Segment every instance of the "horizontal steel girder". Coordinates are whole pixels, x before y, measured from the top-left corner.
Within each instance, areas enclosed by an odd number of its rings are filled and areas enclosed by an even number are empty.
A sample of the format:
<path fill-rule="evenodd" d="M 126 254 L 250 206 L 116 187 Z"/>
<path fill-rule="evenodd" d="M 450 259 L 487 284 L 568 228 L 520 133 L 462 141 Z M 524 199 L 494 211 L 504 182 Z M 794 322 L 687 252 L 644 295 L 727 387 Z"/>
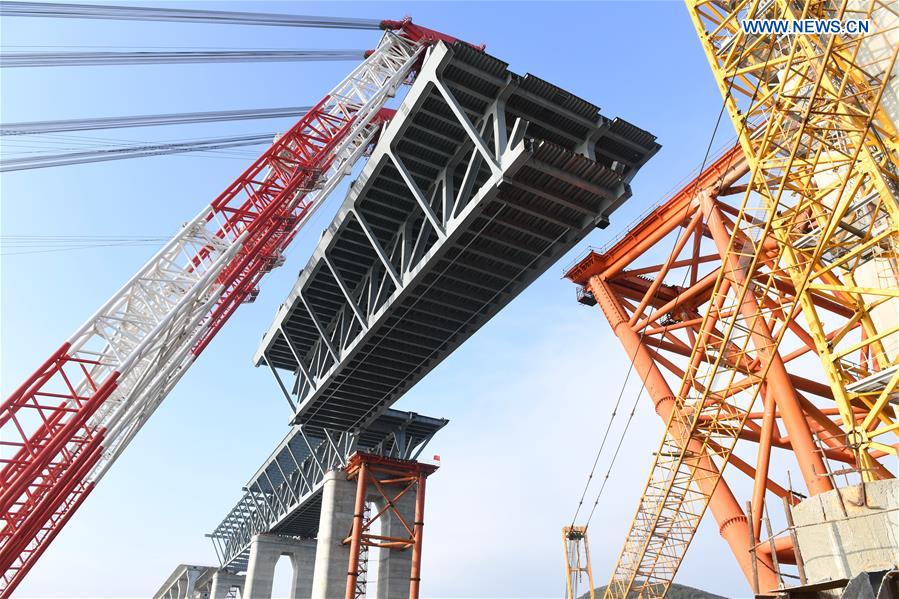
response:
<path fill-rule="evenodd" d="M 256 352 L 255 364 L 268 364 L 296 413 L 295 423 L 338 430 L 364 428 L 597 225 L 605 226 L 609 215 L 630 196 L 629 180 L 658 149 L 653 136 L 625 122 L 600 115 L 598 108 L 536 77 L 514 75 L 501 61 L 462 45 L 432 47 L 416 80 L 303 271 Z"/>

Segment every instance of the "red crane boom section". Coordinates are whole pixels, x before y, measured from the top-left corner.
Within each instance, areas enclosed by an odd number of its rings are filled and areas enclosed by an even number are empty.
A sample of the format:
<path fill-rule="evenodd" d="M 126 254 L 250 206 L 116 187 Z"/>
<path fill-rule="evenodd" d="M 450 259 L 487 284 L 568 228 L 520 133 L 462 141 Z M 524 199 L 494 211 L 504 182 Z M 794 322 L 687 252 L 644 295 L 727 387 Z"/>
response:
<path fill-rule="evenodd" d="M 115 390 L 123 373 L 116 370 L 103 372 L 102 381 L 94 374 L 101 371 L 101 361 L 78 355 L 67 341 L 0 405 L 0 429 L 13 433 L 0 440 L 0 450 L 13 454 L 9 458 L 0 454 L 0 567 L 0 598 L 8 597 L 94 487 L 89 475 L 103 455 L 106 429 L 90 425 L 91 418 Z M 358 113 L 350 109 L 339 115 L 325 109 L 333 99 L 329 94 L 303 116 L 211 203 L 207 221 L 220 223 L 216 237 L 224 240 L 242 236 L 242 244 L 215 278 L 222 291 L 208 316 L 208 327 L 190 351 L 198 356 L 239 306 L 253 294 L 261 278 L 272 269 L 316 203 L 308 196 L 336 159 L 335 147 L 345 140 Z M 395 30 L 411 43 L 428 44 L 438 41 L 455 42 L 455 38 L 414 24 L 408 19 L 382 22 L 382 29 Z M 211 246 L 198 248 L 190 261 L 196 269 L 213 259 Z M 389 119 L 393 112 L 382 108 L 371 121 L 374 125 Z"/>

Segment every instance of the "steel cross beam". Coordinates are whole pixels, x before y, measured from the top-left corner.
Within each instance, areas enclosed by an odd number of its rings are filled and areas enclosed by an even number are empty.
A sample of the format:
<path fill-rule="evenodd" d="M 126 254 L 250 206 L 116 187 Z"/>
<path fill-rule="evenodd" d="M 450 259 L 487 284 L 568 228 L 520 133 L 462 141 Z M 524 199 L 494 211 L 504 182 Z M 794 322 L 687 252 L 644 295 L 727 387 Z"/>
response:
<path fill-rule="evenodd" d="M 463 45 L 433 47 L 391 125 L 385 129 L 372 155 L 261 343 L 254 360 L 294 378 L 294 384 L 278 383 L 290 403 L 298 406 L 295 422 L 345 430 L 365 426 L 474 332 L 591 229 L 600 224 L 630 195 L 629 180 L 658 147 L 651 135 L 623 121 L 604 118 L 594 106 L 532 76 L 521 77 L 509 72 L 502 62 Z"/>

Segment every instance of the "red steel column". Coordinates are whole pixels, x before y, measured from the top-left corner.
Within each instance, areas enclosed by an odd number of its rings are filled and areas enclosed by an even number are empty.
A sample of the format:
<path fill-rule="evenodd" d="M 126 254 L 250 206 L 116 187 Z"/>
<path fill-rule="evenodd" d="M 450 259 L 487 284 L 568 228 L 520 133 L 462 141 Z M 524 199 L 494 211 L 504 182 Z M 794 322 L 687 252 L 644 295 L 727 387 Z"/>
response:
<path fill-rule="evenodd" d="M 368 475 L 366 462 L 362 460 L 357 476 L 357 487 L 354 511 L 354 518 L 350 541 L 350 551 L 347 576 L 347 582 L 345 594 L 345 599 L 355 599 L 357 578 L 358 580 L 359 557 L 361 546 L 361 539 L 365 507 L 367 476 Z"/>
<path fill-rule="evenodd" d="M 813 439 L 810 427 L 802 410 L 800 401 L 781 357 L 776 350 L 769 357 L 771 362 L 766 378 L 766 382 L 775 401 L 808 490 L 813 495 L 832 489 L 822 457 Z M 729 267 L 735 279 L 732 283 L 743 286 L 747 284 L 746 274 L 736 254 L 728 252 L 730 237 L 722 216 L 716 206 L 716 200 L 711 194 L 705 193 L 701 195 L 701 208 L 706 217 L 706 222 L 725 267 Z M 750 333 L 756 348 L 770 348 L 773 336 L 765 320 L 759 313 L 759 307 L 752 294 L 747 292 L 739 308 L 747 321 L 754 323 Z"/>
<path fill-rule="evenodd" d="M 589 279 L 588 286 L 606 318 L 625 349 L 653 402 L 657 413 L 664 422 L 668 422 L 674 403 L 674 394 L 640 337 L 629 324 L 624 310 L 600 275 L 594 275 Z M 711 494 L 709 508 L 719 527 L 720 533 L 730 548 L 746 579 L 752 584 L 753 578 L 749 539 L 749 523 L 727 483 L 722 478 L 714 489 L 709 488 L 709 481 L 701 479 L 696 481 L 704 493 Z M 760 588 L 764 590 L 776 588 L 779 582 L 770 568 L 762 568 L 759 573 Z M 701 455 L 698 459 L 704 469 L 714 470 L 716 466 L 707 455 Z M 698 454 L 702 451 L 701 443 L 691 440 L 687 446 Z M 759 560 L 767 560 L 762 555 Z"/>
<path fill-rule="evenodd" d="M 423 532 L 426 476 L 424 472 L 419 472 L 417 478 L 416 501 L 413 527 L 414 539 L 410 577 L 409 599 L 419 599 L 419 595 L 421 575 L 422 536 Z"/>

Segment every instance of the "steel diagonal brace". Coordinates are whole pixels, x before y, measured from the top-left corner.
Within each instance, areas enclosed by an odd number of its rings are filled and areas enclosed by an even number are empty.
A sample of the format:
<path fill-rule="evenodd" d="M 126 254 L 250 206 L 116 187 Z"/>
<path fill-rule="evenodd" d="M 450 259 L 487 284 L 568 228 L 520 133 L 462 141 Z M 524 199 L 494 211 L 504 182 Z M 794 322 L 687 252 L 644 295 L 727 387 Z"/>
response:
<path fill-rule="evenodd" d="M 397 288 L 402 288 L 402 280 L 380 244 L 368 224 L 355 207 L 351 211 L 351 212 L 360 226 L 374 251 Z"/>
<path fill-rule="evenodd" d="M 444 225 L 439 220 L 412 176 L 408 171 L 400 158 L 396 154 L 392 148 L 387 153 L 396 168 L 399 172 L 410 192 L 420 207 L 433 228 L 441 238 L 447 237 Z"/>

